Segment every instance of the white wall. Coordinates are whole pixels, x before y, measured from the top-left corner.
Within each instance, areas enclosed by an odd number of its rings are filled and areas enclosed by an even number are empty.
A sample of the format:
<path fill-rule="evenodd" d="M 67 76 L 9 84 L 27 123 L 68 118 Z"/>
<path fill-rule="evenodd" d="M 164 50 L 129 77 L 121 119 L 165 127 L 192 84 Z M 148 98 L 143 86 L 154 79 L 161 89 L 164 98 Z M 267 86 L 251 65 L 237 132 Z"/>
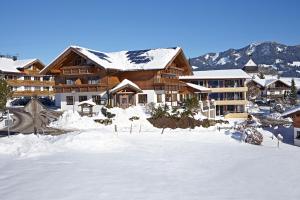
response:
<path fill-rule="evenodd" d="M 78 106 L 79 102 L 79 96 L 87 96 L 87 100 L 90 101 L 92 101 L 92 96 L 95 95 L 100 95 L 100 93 L 98 92 L 83 92 L 79 93 L 74 93 L 76 94 L 70 93 L 59 93 L 55 94 L 55 105 L 59 107 L 61 107 L 61 109 L 65 111 L 66 110 L 73 110 L 73 105 L 67 105 L 66 98 L 68 96 L 74 96 L 75 98 L 75 102 L 74 109 L 78 111 L 81 111 L 81 107 Z M 93 109 L 94 112 L 99 112 L 102 106 L 103 105 L 95 105 Z"/>
<path fill-rule="evenodd" d="M 170 106 L 171 106 L 171 102 L 165 102 L 165 91 L 163 90 L 143 90 L 143 93 L 137 93 L 140 94 L 147 94 L 147 103 L 151 103 L 152 102 L 156 104 L 158 103 L 157 100 L 157 94 L 162 94 L 162 102 L 158 104 L 161 104 L 162 105 L 166 104 Z M 136 95 L 136 101 L 138 105 L 138 95 Z M 173 106 L 176 106 L 177 104 L 177 102 L 173 102 Z M 173 91 L 173 94 L 177 94 L 177 91 Z M 177 99 L 179 99 L 179 93 L 177 96 Z"/>

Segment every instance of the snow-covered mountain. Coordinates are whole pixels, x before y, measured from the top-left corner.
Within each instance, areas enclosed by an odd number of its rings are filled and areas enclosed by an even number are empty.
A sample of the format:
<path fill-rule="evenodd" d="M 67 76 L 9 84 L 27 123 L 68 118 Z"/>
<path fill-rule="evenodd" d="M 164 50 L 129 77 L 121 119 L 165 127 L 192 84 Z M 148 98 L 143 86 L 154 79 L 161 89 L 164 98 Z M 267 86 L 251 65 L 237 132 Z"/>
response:
<path fill-rule="evenodd" d="M 296 76 L 300 77 L 300 45 L 293 46 L 289 46 L 281 44 L 274 42 L 264 42 L 260 43 L 253 43 L 245 47 L 238 49 L 230 49 L 226 51 L 217 53 L 209 53 L 195 58 L 191 58 L 190 61 L 191 65 L 198 67 L 196 70 L 226 69 L 238 68 L 242 68 L 246 64 L 249 59 L 249 55 L 251 55 L 253 60 L 262 68 L 267 68 L 273 71 L 278 71 L 284 76 Z"/>

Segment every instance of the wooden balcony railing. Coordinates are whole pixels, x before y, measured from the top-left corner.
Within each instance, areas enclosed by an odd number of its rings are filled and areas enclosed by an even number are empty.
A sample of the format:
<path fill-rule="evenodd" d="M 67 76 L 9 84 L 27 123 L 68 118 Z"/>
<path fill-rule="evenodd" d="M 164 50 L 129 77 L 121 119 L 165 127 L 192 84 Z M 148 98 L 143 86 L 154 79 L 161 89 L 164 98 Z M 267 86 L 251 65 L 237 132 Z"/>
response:
<path fill-rule="evenodd" d="M 30 96 L 52 96 L 54 95 L 54 91 L 14 91 L 12 94 L 13 97 Z"/>
<path fill-rule="evenodd" d="M 26 70 L 28 69 L 24 70 L 24 73 L 30 75 L 40 75 L 38 70 Z"/>
<path fill-rule="evenodd" d="M 154 85 L 179 85 L 180 83 L 181 82 L 177 79 L 163 78 L 154 78 Z"/>
<path fill-rule="evenodd" d="M 43 81 L 27 80 L 7 80 L 7 83 L 11 86 L 44 86 L 48 87 L 50 86 L 54 86 L 55 82 L 53 81 Z"/>
<path fill-rule="evenodd" d="M 96 71 L 96 69 L 89 66 L 70 66 L 66 67 L 63 67 L 62 70 L 62 74 L 65 75 L 85 75 L 94 74 Z"/>
<path fill-rule="evenodd" d="M 269 91 L 279 91 L 290 90 L 290 88 L 286 87 L 277 87 L 275 88 L 268 88 Z"/>
<path fill-rule="evenodd" d="M 75 92 L 97 92 L 106 91 L 108 88 L 109 87 L 105 84 L 90 84 L 72 85 L 68 85 L 64 84 L 62 85 L 58 85 L 54 86 L 54 89 L 55 93 L 70 93 L 74 91 Z"/>

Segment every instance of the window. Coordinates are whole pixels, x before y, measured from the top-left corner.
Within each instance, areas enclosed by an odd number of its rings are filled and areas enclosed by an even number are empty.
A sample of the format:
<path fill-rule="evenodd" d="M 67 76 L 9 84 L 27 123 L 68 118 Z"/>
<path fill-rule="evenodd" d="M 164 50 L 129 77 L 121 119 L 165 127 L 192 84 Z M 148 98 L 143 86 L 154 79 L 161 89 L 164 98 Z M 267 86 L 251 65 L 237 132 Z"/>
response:
<path fill-rule="evenodd" d="M 29 76 L 24 76 L 24 80 L 31 80 L 31 77 Z"/>
<path fill-rule="evenodd" d="M 172 94 L 172 99 L 173 103 L 175 101 L 177 101 L 177 94 Z"/>
<path fill-rule="evenodd" d="M 45 81 L 50 81 L 50 77 L 48 76 L 44 76 L 43 79 Z"/>
<path fill-rule="evenodd" d="M 31 87 L 30 86 L 26 86 L 24 87 L 25 91 L 31 91 Z"/>
<path fill-rule="evenodd" d="M 219 99 L 218 95 L 219 97 L 218 93 L 210 93 L 209 95 L 209 99 L 219 100 L 217 99 Z"/>
<path fill-rule="evenodd" d="M 147 102 L 147 94 L 139 94 L 138 97 L 138 103 L 142 104 L 146 104 Z"/>
<path fill-rule="evenodd" d="M 157 94 L 157 103 L 161 103 L 162 101 L 162 94 Z"/>
<path fill-rule="evenodd" d="M 66 104 L 69 105 L 73 105 L 74 103 L 74 99 L 73 98 L 75 97 L 71 96 L 66 96 Z"/>
<path fill-rule="evenodd" d="M 35 82 L 36 81 L 40 81 L 40 77 L 34 77 Z"/>
<path fill-rule="evenodd" d="M 219 86 L 219 81 L 217 80 L 209 80 L 208 83 L 208 87 L 211 88 L 218 88 Z"/>
<path fill-rule="evenodd" d="M 44 87 L 44 91 L 49 91 L 51 89 L 48 87 Z"/>
<path fill-rule="evenodd" d="M 74 85 L 75 83 L 75 79 L 66 79 L 66 84 L 69 85 Z"/>
<path fill-rule="evenodd" d="M 300 131 L 297 131 L 296 134 L 296 139 L 300 139 Z"/>
<path fill-rule="evenodd" d="M 38 86 L 35 86 L 34 89 L 36 91 L 40 91 L 42 89 Z"/>
<path fill-rule="evenodd" d="M 191 81 L 192 84 L 198 85 L 198 81 Z"/>
<path fill-rule="evenodd" d="M 235 106 L 233 105 L 227 105 L 227 111 L 230 112 L 235 112 Z"/>
<path fill-rule="evenodd" d="M 166 99 L 165 101 L 167 102 L 171 102 L 172 101 L 172 97 L 171 94 L 166 94 L 165 100 Z"/>
<path fill-rule="evenodd" d="M 99 79 L 97 78 L 91 78 L 88 80 L 88 84 L 99 84 Z"/>
<path fill-rule="evenodd" d="M 79 102 L 86 101 L 87 101 L 87 96 L 79 96 Z"/>
<path fill-rule="evenodd" d="M 106 100 L 100 97 L 102 96 L 99 95 L 93 95 L 92 98 L 93 102 L 97 104 L 98 105 L 105 105 L 106 104 Z"/>

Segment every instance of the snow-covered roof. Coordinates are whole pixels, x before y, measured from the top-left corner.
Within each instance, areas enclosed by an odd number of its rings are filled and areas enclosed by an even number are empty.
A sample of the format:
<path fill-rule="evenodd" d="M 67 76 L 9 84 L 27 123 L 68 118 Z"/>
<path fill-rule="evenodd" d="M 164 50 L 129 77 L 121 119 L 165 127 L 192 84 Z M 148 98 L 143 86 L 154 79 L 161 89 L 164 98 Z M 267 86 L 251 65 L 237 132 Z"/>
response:
<path fill-rule="evenodd" d="M 142 92 L 142 91 L 136 84 L 131 81 L 127 79 L 125 79 L 122 81 L 112 89 L 109 91 L 112 93 L 114 93 L 118 91 L 123 89 L 124 88 L 129 87 L 137 91 L 138 92 Z"/>
<path fill-rule="evenodd" d="M 210 92 L 211 90 L 209 88 L 202 86 L 191 83 L 186 83 L 186 85 L 199 91 L 204 92 Z"/>
<path fill-rule="evenodd" d="M 165 48 L 150 49 L 142 50 L 124 51 L 114 52 L 102 52 L 82 47 L 78 46 L 71 46 L 62 53 L 41 72 L 42 73 L 48 69 L 60 56 L 71 49 L 76 51 L 87 57 L 89 59 L 106 69 L 114 69 L 122 71 L 150 70 L 164 69 L 181 50 L 181 47 Z"/>
<path fill-rule="evenodd" d="M 249 60 L 245 65 L 245 67 L 249 67 L 256 66 L 258 65 L 250 58 Z"/>
<path fill-rule="evenodd" d="M 16 60 L 14 61 L 13 59 L 4 57 L 0 57 L 0 71 L 7 72 L 12 72 L 16 73 L 21 71 L 19 69 L 25 68 L 30 65 L 37 61 L 40 62 L 38 59 L 34 59 Z"/>
<path fill-rule="evenodd" d="M 298 106 L 296 107 L 286 111 L 280 115 L 283 117 L 288 117 L 292 115 L 297 112 L 300 112 L 300 106 Z"/>
<path fill-rule="evenodd" d="M 80 106 L 86 104 L 90 105 L 91 106 L 96 106 L 96 103 L 93 102 L 89 100 L 85 101 L 83 101 L 78 104 L 78 106 Z"/>
<path fill-rule="evenodd" d="M 272 78 L 268 79 L 269 78 L 263 79 L 261 79 L 257 77 L 253 79 L 251 79 L 255 82 L 260 85 L 264 87 L 266 87 L 276 82 L 277 81 L 279 81 L 283 83 L 288 86 L 291 86 L 291 82 L 290 82 L 286 80 Z"/>
<path fill-rule="evenodd" d="M 180 76 L 180 79 L 247 79 L 251 78 L 247 73 L 240 69 L 229 69 L 225 70 L 218 70 L 200 71 L 193 71 L 194 75 L 184 76 Z"/>

